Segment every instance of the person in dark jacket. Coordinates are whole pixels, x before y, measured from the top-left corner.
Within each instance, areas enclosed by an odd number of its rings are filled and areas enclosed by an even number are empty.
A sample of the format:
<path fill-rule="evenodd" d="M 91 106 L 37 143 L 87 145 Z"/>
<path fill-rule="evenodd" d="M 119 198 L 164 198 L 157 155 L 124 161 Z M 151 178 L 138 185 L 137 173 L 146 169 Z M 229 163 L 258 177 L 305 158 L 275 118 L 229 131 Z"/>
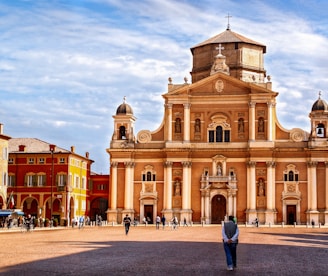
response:
<path fill-rule="evenodd" d="M 127 213 L 125 217 L 123 220 L 123 221 L 125 228 L 125 232 L 127 236 L 128 234 L 131 222 L 131 219 L 128 215 Z"/>
<path fill-rule="evenodd" d="M 223 244 L 226 256 L 227 268 L 227 270 L 232 271 L 237 265 L 237 256 L 236 252 L 238 241 L 239 234 L 239 230 L 237 225 L 234 221 L 234 217 L 233 216 L 229 216 L 229 221 L 225 222 L 222 228 L 222 232 Z"/>

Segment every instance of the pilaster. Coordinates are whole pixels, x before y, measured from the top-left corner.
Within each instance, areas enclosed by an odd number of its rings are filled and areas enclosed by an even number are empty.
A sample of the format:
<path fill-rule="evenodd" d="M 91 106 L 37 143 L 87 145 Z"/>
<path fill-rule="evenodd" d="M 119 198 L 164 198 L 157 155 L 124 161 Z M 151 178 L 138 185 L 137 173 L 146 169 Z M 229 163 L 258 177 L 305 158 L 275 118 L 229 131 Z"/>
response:
<path fill-rule="evenodd" d="M 250 102 L 249 105 L 249 140 L 254 141 L 255 139 L 255 109 L 256 103 L 254 102 Z"/>
<path fill-rule="evenodd" d="M 257 216 L 256 205 L 256 162 L 252 161 L 248 161 L 247 164 L 248 168 L 247 187 L 248 194 L 247 192 L 247 202 L 248 204 L 246 212 L 247 216 L 247 220 L 249 223 L 253 221 L 254 221 Z"/>
<path fill-rule="evenodd" d="M 185 103 L 184 105 L 183 103 L 184 109 L 184 142 L 190 142 L 190 108 L 191 104 L 189 103 Z"/>

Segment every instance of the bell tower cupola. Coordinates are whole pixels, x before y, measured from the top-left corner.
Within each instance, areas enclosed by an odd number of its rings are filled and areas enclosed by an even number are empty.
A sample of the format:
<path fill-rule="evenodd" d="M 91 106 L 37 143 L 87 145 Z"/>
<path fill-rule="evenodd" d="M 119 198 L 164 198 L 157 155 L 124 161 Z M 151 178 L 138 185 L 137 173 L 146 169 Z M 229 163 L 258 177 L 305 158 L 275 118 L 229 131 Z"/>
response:
<path fill-rule="evenodd" d="M 320 90 L 318 99 L 312 106 L 311 112 L 310 112 L 309 116 L 311 120 L 311 132 L 309 140 L 310 146 L 311 147 L 318 147 L 322 146 L 327 147 L 327 142 L 328 134 L 327 130 L 328 124 L 328 104 L 322 99 L 321 98 L 321 92 Z"/>
<path fill-rule="evenodd" d="M 113 116 L 114 120 L 114 132 L 112 137 L 111 146 L 113 148 L 118 147 L 122 148 L 123 147 L 127 147 L 130 145 L 128 144 L 133 144 L 135 140 L 134 133 L 134 124 L 136 120 L 134 116 L 132 108 L 126 101 L 126 97 L 124 95 L 123 102 L 123 103 L 119 105 L 116 111 L 116 115 Z"/>

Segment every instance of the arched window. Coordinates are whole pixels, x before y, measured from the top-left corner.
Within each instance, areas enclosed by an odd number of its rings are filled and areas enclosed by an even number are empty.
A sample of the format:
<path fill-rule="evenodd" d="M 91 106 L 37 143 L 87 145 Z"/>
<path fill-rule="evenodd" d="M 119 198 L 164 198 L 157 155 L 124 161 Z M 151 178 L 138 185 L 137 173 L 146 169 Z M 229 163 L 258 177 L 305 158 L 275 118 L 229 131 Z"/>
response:
<path fill-rule="evenodd" d="M 316 133 L 317 137 L 322 138 L 326 137 L 325 136 L 325 129 L 324 124 L 321 123 L 317 125 L 316 129 Z"/>
<path fill-rule="evenodd" d="M 211 117 L 211 121 L 212 121 L 208 126 L 207 130 L 208 132 L 208 142 L 230 142 L 230 126 L 228 118 L 224 115 L 222 114 L 218 114 Z"/>
<path fill-rule="evenodd" d="M 145 165 L 145 169 L 142 172 L 142 181 L 156 181 L 156 172 L 153 167 L 152 165 L 148 165 L 146 167 Z"/>
<path fill-rule="evenodd" d="M 288 181 L 293 181 L 294 179 L 294 175 L 293 171 L 289 171 L 288 176 Z"/>
<path fill-rule="evenodd" d="M 125 139 L 126 139 L 126 130 L 124 126 L 120 126 L 119 129 L 119 139 L 122 139 L 120 140 Z"/>
<path fill-rule="evenodd" d="M 216 129 L 216 142 L 221 142 L 223 141 L 223 137 L 222 132 L 223 134 L 222 127 L 223 126 L 217 126 Z"/>
<path fill-rule="evenodd" d="M 285 171 L 284 172 L 284 180 L 285 182 L 289 181 L 292 182 L 296 181 L 295 182 L 299 181 L 299 173 L 296 169 L 295 165 L 291 164 L 287 166 L 287 170 Z"/>

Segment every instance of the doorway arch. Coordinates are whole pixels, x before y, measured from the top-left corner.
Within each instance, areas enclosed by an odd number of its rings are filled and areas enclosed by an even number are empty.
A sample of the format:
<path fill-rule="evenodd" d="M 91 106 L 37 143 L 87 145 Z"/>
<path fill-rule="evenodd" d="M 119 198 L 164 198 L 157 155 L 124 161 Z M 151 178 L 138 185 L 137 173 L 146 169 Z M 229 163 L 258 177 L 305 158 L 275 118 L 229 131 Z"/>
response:
<path fill-rule="evenodd" d="M 211 205 L 211 223 L 214 224 L 221 224 L 222 221 L 224 221 L 226 214 L 226 198 L 222 195 L 216 195 L 212 198 Z"/>
<path fill-rule="evenodd" d="M 90 213 L 91 220 L 95 221 L 97 216 L 101 216 L 103 220 L 106 220 L 107 218 L 106 210 L 108 209 L 108 200 L 105 198 L 96 198 L 91 202 Z"/>

